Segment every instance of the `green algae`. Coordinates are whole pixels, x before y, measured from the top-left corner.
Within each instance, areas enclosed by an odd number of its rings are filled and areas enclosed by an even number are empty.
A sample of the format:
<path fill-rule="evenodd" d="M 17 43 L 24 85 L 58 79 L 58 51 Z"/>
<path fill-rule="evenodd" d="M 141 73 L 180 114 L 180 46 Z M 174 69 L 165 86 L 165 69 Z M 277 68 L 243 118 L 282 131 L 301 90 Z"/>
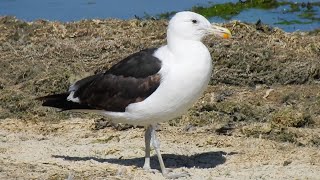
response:
<path fill-rule="evenodd" d="M 285 25 L 300 24 L 311 24 L 312 22 L 313 21 L 309 21 L 305 22 L 307 21 L 293 20 L 283 20 L 275 23 L 274 24 L 278 25 L 276 24 L 281 25 Z"/>
<path fill-rule="evenodd" d="M 320 6 L 320 2 L 310 2 L 306 3 L 302 2 L 302 3 L 283 1 L 271 0 L 248 0 L 246 1 L 240 1 L 236 3 L 231 3 L 217 4 L 206 6 L 194 6 L 191 11 L 198 13 L 208 18 L 217 17 L 221 18 L 225 20 L 229 20 L 238 15 L 242 12 L 252 9 L 267 10 L 271 10 L 282 7 L 279 13 L 288 14 L 292 14 L 296 19 L 286 19 L 280 18 L 280 21 L 272 23 L 275 25 L 289 26 L 292 25 L 302 25 L 315 23 L 320 22 L 320 18 L 317 12 Z M 177 12 L 167 12 L 160 14 L 155 18 L 164 19 L 168 19 Z M 150 19 L 150 16 L 145 16 L 149 19 Z"/>
<path fill-rule="evenodd" d="M 192 12 L 193 11 L 200 14 L 208 18 L 211 17 L 220 17 L 224 19 L 229 20 L 233 17 L 241 13 L 242 11 L 254 8 L 259 9 L 273 9 L 286 4 L 286 3 L 275 1 L 277 0 L 255 0 L 253 1 L 233 3 L 218 4 L 208 7 L 204 7 L 196 6 L 192 8 Z"/>

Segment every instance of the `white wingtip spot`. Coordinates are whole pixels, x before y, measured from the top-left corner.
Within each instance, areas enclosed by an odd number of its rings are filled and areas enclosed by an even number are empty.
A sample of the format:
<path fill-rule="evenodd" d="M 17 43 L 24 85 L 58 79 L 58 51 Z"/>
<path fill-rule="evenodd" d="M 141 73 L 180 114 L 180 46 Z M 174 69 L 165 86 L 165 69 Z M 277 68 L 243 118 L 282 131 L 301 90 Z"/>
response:
<path fill-rule="evenodd" d="M 78 97 L 76 98 L 74 98 L 74 91 L 71 91 L 68 97 L 67 98 L 68 101 L 71 101 L 76 103 L 80 103 L 80 101 Z"/>

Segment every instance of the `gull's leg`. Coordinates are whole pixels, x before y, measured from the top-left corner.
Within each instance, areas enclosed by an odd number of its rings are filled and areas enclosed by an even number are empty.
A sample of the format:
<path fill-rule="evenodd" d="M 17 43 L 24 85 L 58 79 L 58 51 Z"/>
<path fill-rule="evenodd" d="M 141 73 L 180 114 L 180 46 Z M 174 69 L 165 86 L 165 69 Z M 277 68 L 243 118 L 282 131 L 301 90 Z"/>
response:
<path fill-rule="evenodd" d="M 160 141 L 157 139 L 156 134 L 155 128 L 152 124 L 151 126 L 148 127 L 151 127 L 151 136 L 152 144 L 156 152 L 160 166 L 162 174 L 167 174 L 167 172 L 165 168 L 164 162 L 163 161 L 162 156 L 160 152 Z"/>
<path fill-rule="evenodd" d="M 188 173 L 174 174 L 169 174 L 169 172 L 165 167 L 162 157 L 161 153 L 160 152 L 160 141 L 157 139 L 156 134 L 155 128 L 153 125 L 148 127 L 151 127 L 151 138 L 152 144 L 156 152 L 158 159 L 160 165 L 161 171 L 164 177 L 169 178 L 175 179 L 176 178 L 189 176 L 189 174 Z"/>
<path fill-rule="evenodd" d="M 150 145 L 151 135 L 152 127 L 151 125 L 147 127 L 145 133 L 145 160 L 144 164 L 143 169 L 148 170 L 152 169 L 151 168 L 150 163 Z"/>

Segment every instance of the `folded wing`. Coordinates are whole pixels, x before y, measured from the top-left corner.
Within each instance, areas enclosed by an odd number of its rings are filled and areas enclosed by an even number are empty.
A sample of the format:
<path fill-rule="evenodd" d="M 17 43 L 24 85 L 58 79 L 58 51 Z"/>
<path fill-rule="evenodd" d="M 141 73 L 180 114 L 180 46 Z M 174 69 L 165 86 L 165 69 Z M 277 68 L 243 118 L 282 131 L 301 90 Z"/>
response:
<path fill-rule="evenodd" d="M 78 81 L 70 87 L 69 92 L 66 93 L 50 95 L 38 98 L 37 99 L 43 101 L 43 105 L 58 108 L 62 110 L 85 109 L 95 109 L 118 112 L 124 112 L 126 107 L 130 104 L 142 101 L 152 94 L 158 87 L 160 85 L 161 77 L 158 73 L 161 68 L 161 61 L 152 55 L 156 49 L 146 49 L 129 56 L 118 63 L 105 72 L 90 76 Z"/>

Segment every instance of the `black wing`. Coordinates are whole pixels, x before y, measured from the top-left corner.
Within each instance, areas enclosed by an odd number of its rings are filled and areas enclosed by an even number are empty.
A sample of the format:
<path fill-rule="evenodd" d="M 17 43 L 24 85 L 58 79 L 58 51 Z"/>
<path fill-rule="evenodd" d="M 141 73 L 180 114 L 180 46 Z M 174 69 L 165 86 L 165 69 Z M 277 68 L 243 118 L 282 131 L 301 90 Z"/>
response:
<path fill-rule="evenodd" d="M 152 55 L 156 49 L 146 49 L 131 55 L 119 62 L 104 73 L 102 73 L 87 77 L 76 82 L 70 90 L 75 92 L 73 98 L 78 98 L 80 102 L 79 103 L 67 101 L 65 93 L 58 95 L 51 95 L 39 98 L 38 99 L 44 101 L 43 105 L 59 108 L 63 110 L 78 109 L 102 109 L 107 111 L 124 112 L 126 108 L 129 104 L 142 101 L 152 94 L 159 86 L 161 78 L 159 72 L 161 68 L 161 61 Z"/>

